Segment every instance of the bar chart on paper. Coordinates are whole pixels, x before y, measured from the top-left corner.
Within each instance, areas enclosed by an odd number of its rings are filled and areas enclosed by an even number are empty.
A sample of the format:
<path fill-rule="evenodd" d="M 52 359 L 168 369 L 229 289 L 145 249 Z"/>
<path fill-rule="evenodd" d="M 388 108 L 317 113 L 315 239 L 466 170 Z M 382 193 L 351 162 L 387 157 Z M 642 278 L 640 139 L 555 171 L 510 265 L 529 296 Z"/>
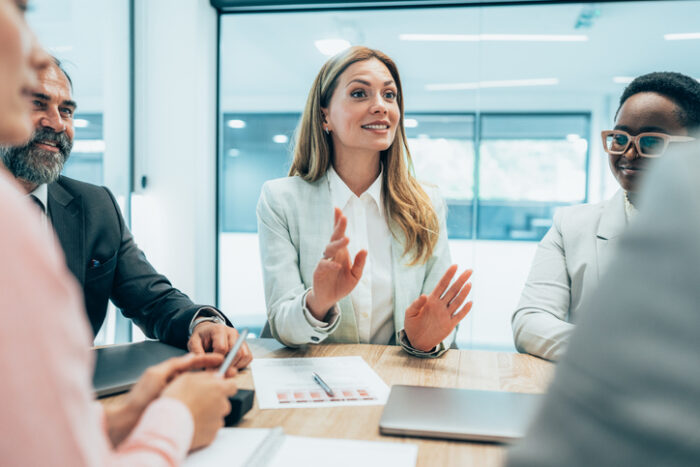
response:
<path fill-rule="evenodd" d="M 255 359 L 251 366 L 260 409 L 326 407 L 349 405 L 385 405 L 390 389 L 362 358 L 358 356 L 344 357 L 266 359 Z M 318 376 L 326 388 L 313 375 Z"/>

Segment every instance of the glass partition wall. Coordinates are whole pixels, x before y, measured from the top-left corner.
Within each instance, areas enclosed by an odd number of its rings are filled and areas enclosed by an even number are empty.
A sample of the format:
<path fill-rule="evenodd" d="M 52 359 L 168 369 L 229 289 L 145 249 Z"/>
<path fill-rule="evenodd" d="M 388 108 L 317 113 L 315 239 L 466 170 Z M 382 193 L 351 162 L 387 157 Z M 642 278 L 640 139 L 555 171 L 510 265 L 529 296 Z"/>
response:
<path fill-rule="evenodd" d="M 107 186 L 114 194 L 128 223 L 129 215 L 129 196 L 131 192 L 131 127 L 130 2 L 122 0 L 32 0 L 27 19 L 45 49 L 62 62 L 73 83 L 73 99 L 78 103 L 74 121 L 75 133 L 73 149 L 63 171 L 66 176 L 94 184 Z M 132 324 L 116 312 L 111 303 L 107 318 L 96 340 L 96 344 L 132 341 Z"/>
<path fill-rule="evenodd" d="M 222 15 L 220 42 L 219 304 L 237 324 L 260 329 L 265 321 L 265 307 L 256 230 L 255 208 L 262 184 L 269 179 L 286 176 L 289 167 L 291 139 L 309 89 L 318 70 L 333 52 L 354 44 L 380 49 L 397 61 L 404 88 L 407 133 L 417 179 L 437 185 L 448 204 L 448 232 L 453 261 L 474 271 L 473 310 L 458 330 L 459 347 L 513 350 L 510 322 L 537 245 L 550 226 L 554 209 L 563 205 L 601 201 L 618 190 L 599 142 L 599 131 L 610 128 L 620 94 L 631 78 L 652 71 L 677 71 L 700 78 L 700 62 L 690 59 L 700 52 L 700 36 L 696 18 L 700 17 L 700 1 L 623 2 L 472 7 L 408 8 L 332 11 L 236 13 Z"/>

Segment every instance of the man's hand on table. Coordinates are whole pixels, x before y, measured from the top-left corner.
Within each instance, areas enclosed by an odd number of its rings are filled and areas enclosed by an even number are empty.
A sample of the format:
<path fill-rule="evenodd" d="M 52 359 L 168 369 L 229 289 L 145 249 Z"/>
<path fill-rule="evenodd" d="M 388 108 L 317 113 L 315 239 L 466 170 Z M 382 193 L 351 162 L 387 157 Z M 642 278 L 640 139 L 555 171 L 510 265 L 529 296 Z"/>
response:
<path fill-rule="evenodd" d="M 213 352 L 217 354 L 226 355 L 233 346 L 238 337 L 238 331 L 235 329 L 224 324 L 215 323 L 210 321 L 205 321 L 196 325 L 188 342 L 188 348 L 190 352 L 197 354 L 201 354 L 205 352 Z M 231 377 L 235 375 L 237 369 L 245 368 L 253 359 L 252 353 L 246 343 L 243 343 L 231 366 L 226 373 L 226 377 Z"/>
<path fill-rule="evenodd" d="M 223 356 L 217 353 L 195 354 L 190 353 L 181 357 L 172 358 L 148 368 L 127 395 L 121 404 L 106 407 L 105 411 L 108 433 L 113 446 L 117 446 L 126 438 L 136 425 L 142 414 L 149 404 L 159 397 L 164 390 L 177 376 L 188 371 L 204 369 L 217 369 L 223 362 Z M 232 375 L 236 374 L 235 368 L 231 368 Z"/>

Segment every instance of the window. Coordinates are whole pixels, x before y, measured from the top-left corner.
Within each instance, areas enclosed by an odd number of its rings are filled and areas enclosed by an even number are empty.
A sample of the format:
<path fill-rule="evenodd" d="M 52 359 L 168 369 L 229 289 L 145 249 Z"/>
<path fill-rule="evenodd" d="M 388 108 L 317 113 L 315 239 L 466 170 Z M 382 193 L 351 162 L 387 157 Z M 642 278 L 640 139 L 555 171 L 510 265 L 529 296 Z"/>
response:
<path fill-rule="evenodd" d="M 265 180 L 286 175 L 290 160 L 289 142 L 314 77 L 328 56 L 324 55 L 321 40 L 336 39 L 380 49 L 397 61 L 404 88 L 407 134 L 417 179 L 438 185 L 448 205 L 448 232 L 453 263 L 474 269 L 473 310 L 459 329 L 459 346 L 513 350 L 510 321 L 539 240 L 548 229 L 557 206 L 604 200 L 618 188 L 599 142 L 599 132 L 611 127 L 618 97 L 631 78 L 651 71 L 675 70 L 700 79 L 700 62 L 686 59 L 700 53 L 699 40 L 665 40 L 665 33 L 697 31 L 700 1 L 643 1 L 465 7 L 360 9 L 226 14 L 221 17 L 220 68 L 220 203 L 219 304 L 238 323 L 260 329 L 266 319 L 254 213 L 260 187 Z M 631 50 L 646 50 L 645 54 L 627 53 Z"/>

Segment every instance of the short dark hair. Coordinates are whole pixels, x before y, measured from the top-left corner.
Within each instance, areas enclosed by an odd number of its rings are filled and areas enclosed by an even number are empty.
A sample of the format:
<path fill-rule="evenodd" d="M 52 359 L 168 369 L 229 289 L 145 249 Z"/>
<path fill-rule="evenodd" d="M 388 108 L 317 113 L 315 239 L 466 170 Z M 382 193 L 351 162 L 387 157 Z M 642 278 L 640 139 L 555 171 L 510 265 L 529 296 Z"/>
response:
<path fill-rule="evenodd" d="M 618 109 L 615 115 L 616 119 L 624 102 L 633 95 L 644 92 L 653 92 L 669 98 L 676 104 L 677 110 L 676 115 L 682 125 L 690 130 L 696 130 L 700 128 L 700 82 L 688 76 L 675 72 L 653 72 L 635 78 L 625 89 L 621 97 Z"/>
<path fill-rule="evenodd" d="M 71 78 L 63 66 L 61 61 L 56 57 L 52 56 L 53 61 L 56 66 L 64 75 L 68 81 L 72 92 L 73 89 L 73 83 Z"/>

